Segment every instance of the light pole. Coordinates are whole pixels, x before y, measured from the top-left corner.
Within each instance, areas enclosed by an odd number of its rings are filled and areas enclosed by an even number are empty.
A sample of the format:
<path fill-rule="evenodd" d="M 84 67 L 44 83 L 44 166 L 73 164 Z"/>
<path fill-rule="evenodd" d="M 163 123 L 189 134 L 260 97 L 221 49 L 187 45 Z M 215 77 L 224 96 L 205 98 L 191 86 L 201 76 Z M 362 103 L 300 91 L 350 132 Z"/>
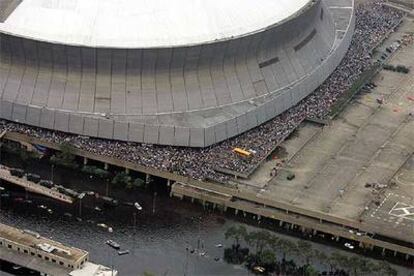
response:
<path fill-rule="evenodd" d="M 133 223 L 134 229 L 133 227 L 134 232 L 134 236 L 136 233 L 136 210 L 141 211 L 142 211 L 143 207 L 142 209 L 142 206 L 137 202 L 134 203 L 134 209 L 135 207 L 133 214 Z"/>
<path fill-rule="evenodd" d="M 0 142 L 0 161 L 1 163 L 1 159 L 2 155 L 1 156 L 2 151 L 2 147 L 3 143 L 1 142 Z"/>
<path fill-rule="evenodd" d="M 157 194 L 157 192 L 154 192 L 153 199 L 152 209 L 152 213 L 155 214 L 155 202 Z"/>
<path fill-rule="evenodd" d="M 86 193 L 82 192 L 84 193 L 79 194 L 78 198 L 79 200 L 79 217 L 81 217 L 82 211 L 82 199 L 85 197 Z"/>
<path fill-rule="evenodd" d="M 2 205 L 1 203 L 2 201 L 2 192 L 6 189 L 4 187 L 0 186 L 0 210 Z"/>
<path fill-rule="evenodd" d="M 113 276 L 113 253 L 111 249 L 113 249 L 112 246 L 110 250 L 111 260 L 111 276 Z M 113 233 L 113 229 L 114 228 L 110 227 L 109 226 L 108 231 L 111 235 Z"/>
<path fill-rule="evenodd" d="M 51 180 L 53 183 L 54 175 L 54 165 L 52 162 L 51 167 Z"/>

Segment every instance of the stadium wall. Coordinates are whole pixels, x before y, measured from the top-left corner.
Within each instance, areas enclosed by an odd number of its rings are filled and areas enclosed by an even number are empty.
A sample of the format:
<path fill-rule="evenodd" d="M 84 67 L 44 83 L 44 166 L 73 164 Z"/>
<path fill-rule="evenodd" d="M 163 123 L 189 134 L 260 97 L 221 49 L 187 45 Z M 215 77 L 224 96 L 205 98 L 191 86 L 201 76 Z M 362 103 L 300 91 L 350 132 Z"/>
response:
<path fill-rule="evenodd" d="M 299 14 L 264 31 L 234 39 L 207 44 L 176 48 L 144 49 L 99 49 L 46 43 L 4 34 L 0 35 L 0 88 L 1 94 L 0 115 L 3 119 L 54 130 L 95 137 L 145 143 L 181 146 L 205 147 L 238 135 L 271 119 L 296 104 L 320 85 L 340 63 L 350 44 L 354 23 L 352 8 L 347 28 L 341 31 L 324 0 L 313 3 Z"/>

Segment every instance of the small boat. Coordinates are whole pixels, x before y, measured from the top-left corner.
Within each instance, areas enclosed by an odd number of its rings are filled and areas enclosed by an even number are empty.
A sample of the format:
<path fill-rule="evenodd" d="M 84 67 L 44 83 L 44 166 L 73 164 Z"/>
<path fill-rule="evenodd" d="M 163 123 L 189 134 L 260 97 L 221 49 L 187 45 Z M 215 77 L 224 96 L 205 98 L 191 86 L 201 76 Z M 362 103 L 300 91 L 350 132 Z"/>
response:
<path fill-rule="evenodd" d="M 252 269 L 256 272 L 263 273 L 265 272 L 265 268 L 260 266 L 256 266 Z"/>
<path fill-rule="evenodd" d="M 134 205 L 135 208 L 140 211 L 143 209 L 141 205 L 137 202 L 135 202 Z"/>
<path fill-rule="evenodd" d="M 120 249 L 120 245 L 114 241 L 112 240 L 108 240 L 107 239 L 106 244 L 115 249 L 118 250 Z"/>
<path fill-rule="evenodd" d="M 107 229 L 108 227 L 106 224 L 102 223 L 98 223 L 97 226 L 103 228 Z"/>
<path fill-rule="evenodd" d="M 118 255 L 120 256 L 124 255 L 129 254 L 129 250 L 121 250 L 123 251 L 118 251 Z"/>

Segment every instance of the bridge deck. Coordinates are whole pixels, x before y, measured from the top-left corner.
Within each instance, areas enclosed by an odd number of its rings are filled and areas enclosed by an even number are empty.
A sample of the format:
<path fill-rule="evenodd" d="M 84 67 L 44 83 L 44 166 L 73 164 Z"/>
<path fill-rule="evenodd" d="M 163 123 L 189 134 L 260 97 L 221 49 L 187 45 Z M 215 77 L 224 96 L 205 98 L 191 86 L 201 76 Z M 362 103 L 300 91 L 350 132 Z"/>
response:
<path fill-rule="evenodd" d="M 31 192 L 39 194 L 67 203 L 72 204 L 74 200 L 73 198 L 54 190 L 48 188 L 27 180 L 28 179 L 18 177 L 11 175 L 9 170 L 4 166 L 0 166 L 0 179 L 4 180 L 11 183 L 22 187 Z"/>

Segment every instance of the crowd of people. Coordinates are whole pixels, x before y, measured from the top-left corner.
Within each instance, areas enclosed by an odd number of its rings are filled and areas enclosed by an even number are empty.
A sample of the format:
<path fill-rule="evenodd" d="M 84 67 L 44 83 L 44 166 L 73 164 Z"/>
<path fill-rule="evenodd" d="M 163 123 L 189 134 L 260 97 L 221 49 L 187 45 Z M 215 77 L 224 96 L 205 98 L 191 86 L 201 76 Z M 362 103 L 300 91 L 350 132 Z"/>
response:
<path fill-rule="evenodd" d="M 383 4 L 383 1 L 376 1 L 359 6 L 356 10 L 356 22 L 355 31 L 350 48 L 341 63 L 333 73 L 316 91 L 294 107 L 273 119 L 239 136 L 220 143 L 207 148 L 189 148 L 153 145 L 115 141 L 79 136 L 27 126 L 6 121 L 0 121 L 0 127 L 4 130 L 19 132 L 48 141 L 56 143 L 67 142 L 78 148 L 94 153 L 118 158 L 145 166 L 178 174 L 200 180 L 209 179 L 225 183 L 231 176 L 215 171 L 219 167 L 241 173 L 247 173 L 253 170 L 261 160 L 270 154 L 273 149 L 307 117 L 325 118 L 334 102 L 346 91 L 350 88 L 355 80 L 372 65 L 371 60 L 371 51 L 378 43 L 402 18 L 402 13 Z M 241 158 L 231 150 L 235 147 L 255 150 L 255 154 L 249 159 Z"/>

